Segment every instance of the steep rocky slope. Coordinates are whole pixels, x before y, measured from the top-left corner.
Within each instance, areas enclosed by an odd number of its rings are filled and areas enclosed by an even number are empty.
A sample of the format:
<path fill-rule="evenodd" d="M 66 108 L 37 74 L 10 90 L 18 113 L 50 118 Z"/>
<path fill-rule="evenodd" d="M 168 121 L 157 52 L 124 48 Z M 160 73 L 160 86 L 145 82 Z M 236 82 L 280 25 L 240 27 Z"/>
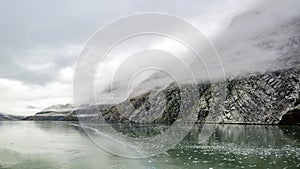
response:
<path fill-rule="evenodd" d="M 300 102 L 299 98 L 300 80 L 300 67 L 285 69 L 269 72 L 249 75 L 244 77 L 238 77 L 229 79 L 225 82 L 219 82 L 213 85 L 209 83 L 202 83 L 198 84 L 199 94 L 199 101 L 196 106 L 198 111 L 198 122 L 223 123 L 239 123 L 262 124 L 294 124 L 299 123 L 299 110 L 298 106 Z M 105 119 L 110 122 L 119 122 L 123 121 L 140 122 L 146 122 L 173 123 L 179 115 L 181 99 L 180 94 L 180 89 L 174 83 L 169 86 L 157 94 L 155 99 L 149 102 L 149 93 L 130 99 L 107 110 L 102 113 Z M 217 98 L 212 97 L 213 88 L 218 88 L 224 84 L 226 90 L 225 99 L 222 103 L 218 103 L 220 108 L 217 112 L 213 109 L 216 103 Z M 151 106 L 158 110 L 163 107 L 159 107 L 164 96 L 167 101 L 163 113 L 159 114 L 150 110 Z M 129 102 L 135 107 L 134 111 L 128 112 L 124 115 L 119 112 L 120 108 L 126 106 Z M 186 84 L 186 88 L 193 88 Z M 188 105 L 191 107 L 195 107 L 195 105 Z M 210 113 L 209 119 L 206 119 Z M 182 100 L 185 102 L 190 100 Z M 97 118 L 92 119 L 97 121 Z"/>

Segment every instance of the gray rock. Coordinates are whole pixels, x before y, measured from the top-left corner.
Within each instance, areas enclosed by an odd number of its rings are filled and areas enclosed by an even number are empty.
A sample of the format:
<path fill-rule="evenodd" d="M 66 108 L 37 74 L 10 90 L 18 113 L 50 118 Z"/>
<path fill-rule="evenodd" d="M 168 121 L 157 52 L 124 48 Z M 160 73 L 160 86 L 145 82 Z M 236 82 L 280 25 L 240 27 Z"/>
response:
<path fill-rule="evenodd" d="M 287 115 L 293 116 L 294 113 L 287 110 L 292 110 L 299 102 L 299 94 L 300 68 L 294 67 L 265 73 L 253 74 L 246 76 L 229 79 L 225 82 L 218 82 L 217 84 L 203 83 L 198 83 L 199 96 L 197 104 L 198 110 L 198 122 L 201 123 L 205 122 L 214 123 L 231 123 L 254 124 L 294 124 L 294 122 L 284 120 Z M 132 98 L 109 109 L 103 112 L 103 115 L 106 120 L 110 122 L 120 122 L 124 121 L 139 122 L 147 121 L 149 117 L 149 93 L 147 93 L 134 98 Z M 157 106 L 161 100 L 161 95 L 164 94 L 166 98 L 166 104 L 164 112 L 159 117 L 151 122 L 171 124 L 177 119 L 180 111 L 180 104 L 182 101 L 188 105 L 187 109 L 194 106 L 189 104 L 193 98 L 191 97 L 187 100 L 181 100 L 181 92 L 174 82 L 157 95 L 156 101 L 152 101 L 153 107 Z M 212 91 L 221 86 L 222 85 L 226 85 L 226 99 L 220 102 L 217 101 L 219 97 L 212 97 Z M 117 107 L 124 107 L 130 102 L 136 109 L 132 112 L 126 112 L 128 115 L 121 115 Z M 221 108 L 217 111 L 212 108 L 217 104 Z M 192 89 L 194 88 L 188 85 L 184 87 Z M 207 120 L 208 114 L 210 118 Z"/>

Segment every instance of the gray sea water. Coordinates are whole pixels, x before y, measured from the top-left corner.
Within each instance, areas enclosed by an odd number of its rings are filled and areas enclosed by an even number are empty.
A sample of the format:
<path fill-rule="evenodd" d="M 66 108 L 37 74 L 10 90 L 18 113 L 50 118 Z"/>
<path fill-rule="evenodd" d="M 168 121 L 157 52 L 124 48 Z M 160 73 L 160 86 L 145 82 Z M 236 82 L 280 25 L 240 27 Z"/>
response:
<path fill-rule="evenodd" d="M 217 125 L 216 129 L 207 142 L 203 143 L 199 143 L 199 134 L 201 131 L 201 126 L 195 126 L 189 135 L 178 145 L 173 149 L 163 154 L 154 157 L 143 159 L 133 159 L 116 156 L 97 147 L 87 136 L 84 132 L 77 127 L 75 122 L 0 122 L 0 169 L 7 169 L 70 169 L 146 169 L 150 168 L 157 169 L 192 169 L 243 168 L 260 168 L 265 169 L 300 168 L 300 126 L 275 126 L 253 125 Z M 150 131 L 156 127 L 155 125 L 143 126 L 143 130 L 139 130 L 139 126 L 134 128 L 134 133 L 137 134 L 145 135 L 145 127 Z M 118 128 L 127 128 L 128 126 L 124 124 L 118 124 Z"/>

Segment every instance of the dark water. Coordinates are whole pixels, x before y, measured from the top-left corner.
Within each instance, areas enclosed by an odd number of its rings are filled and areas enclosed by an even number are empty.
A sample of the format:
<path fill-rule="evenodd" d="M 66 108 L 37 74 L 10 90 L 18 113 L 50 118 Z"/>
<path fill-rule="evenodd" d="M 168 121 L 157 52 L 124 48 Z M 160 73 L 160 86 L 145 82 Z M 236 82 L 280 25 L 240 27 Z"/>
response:
<path fill-rule="evenodd" d="M 277 126 L 249 125 L 217 125 L 215 131 L 207 141 L 203 143 L 199 143 L 199 134 L 201 130 L 201 126 L 195 126 L 189 135 L 178 145 L 173 149 L 161 155 L 145 159 L 132 159 L 116 156 L 104 151 L 93 144 L 83 131 L 74 126 L 72 122 L 0 122 L 0 168 L 49 169 L 54 168 L 87 169 L 91 168 L 108 169 L 140 169 L 144 168 L 177 169 L 190 169 L 245 168 L 267 168 L 271 169 L 284 168 L 300 168 L 300 126 L 291 126 L 281 127 Z M 145 136 L 145 128 L 151 131 L 155 131 L 156 126 L 144 126 L 142 131 L 138 126 L 130 130 L 136 136 Z M 128 128 L 127 124 L 120 124 L 116 128 Z"/>

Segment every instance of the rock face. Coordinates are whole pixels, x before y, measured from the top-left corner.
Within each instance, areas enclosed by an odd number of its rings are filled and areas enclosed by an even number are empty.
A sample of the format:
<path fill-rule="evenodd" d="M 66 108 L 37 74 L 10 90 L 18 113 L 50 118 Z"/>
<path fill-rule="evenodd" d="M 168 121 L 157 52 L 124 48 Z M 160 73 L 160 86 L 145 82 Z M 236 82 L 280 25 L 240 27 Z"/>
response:
<path fill-rule="evenodd" d="M 197 105 L 189 105 L 189 107 L 197 107 L 198 119 L 199 123 L 205 122 L 216 123 L 231 123 L 254 124 L 297 124 L 300 120 L 290 120 L 295 118 L 299 119 L 299 109 L 295 109 L 300 103 L 299 97 L 300 81 L 300 68 L 295 67 L 293 68 L 285 69 L 259 74 L 254 74 L 246 76 L 229 79 L 225 82 L 219 82 L 215 84 L 205 83 L 198 84 L 199 94 L 199 98 L 189 98 L 192 99 L 198 99 Z M 114 106 L 110 109 L 101 113 L 108 122 L 144 122 L 149 121 L 159 123 L 166 123 L 170 124 L 174 122 L 179 115 L 181 101 L 186 102 L 190 100 L 181 100 L 180 89 L 174 83 L 159 92 L 150 104 L 149 98 L 150 92 L 138 97 L 129 99 L 124 102 Z M 212 91 L 221 87 L 225 85 L 225 98 L 222 102 L 218 103 L 218 97 L 212 97 Z M 126 106 L 129 102 L 135 107 L 134 111 L 126 112 L 128 114 L 123 114 L 119 112 L 120 108 Z M 162 113 L 154 112 L 160 110 L 159 104 L 163 102 L 162 96 L 165 96 L 166 102 Z M 218 112 L 213 108 L 217 103 L 219 107 Z M 157 110 L 151 112 L 150 107 Z M 157 118 L 148 120 L 153 116 Z M 185 88 L 189 88 L 188 84 Z M 97 118 L 92 119 L 97 121 Z"/>
<path fill-rule="evenodd" d="M 255 75 L 244 78 L 238 78 L 230 80 L 229 79 L 227 87 L 228 91 L 227 98 L 224 104 L 224 108 L 222 114 L 222 122 L 247 123 L 270 124 L 278 124 L 282 120 L 282 116 L 287 112 L 295 107 L 299 104 L 299 92 L 300 68 L 291 68 L 289 69 L 285 69 L 258 75 Z"/>
<path fill-rule="evenodd" d="M 283 115 L 281 120 L 280 123 L 281 124 L 285 125 L 286 124 L 300 124 L 300 106 L 298 105 L 297 107 L 293 109 L 288 111 Z"/>

